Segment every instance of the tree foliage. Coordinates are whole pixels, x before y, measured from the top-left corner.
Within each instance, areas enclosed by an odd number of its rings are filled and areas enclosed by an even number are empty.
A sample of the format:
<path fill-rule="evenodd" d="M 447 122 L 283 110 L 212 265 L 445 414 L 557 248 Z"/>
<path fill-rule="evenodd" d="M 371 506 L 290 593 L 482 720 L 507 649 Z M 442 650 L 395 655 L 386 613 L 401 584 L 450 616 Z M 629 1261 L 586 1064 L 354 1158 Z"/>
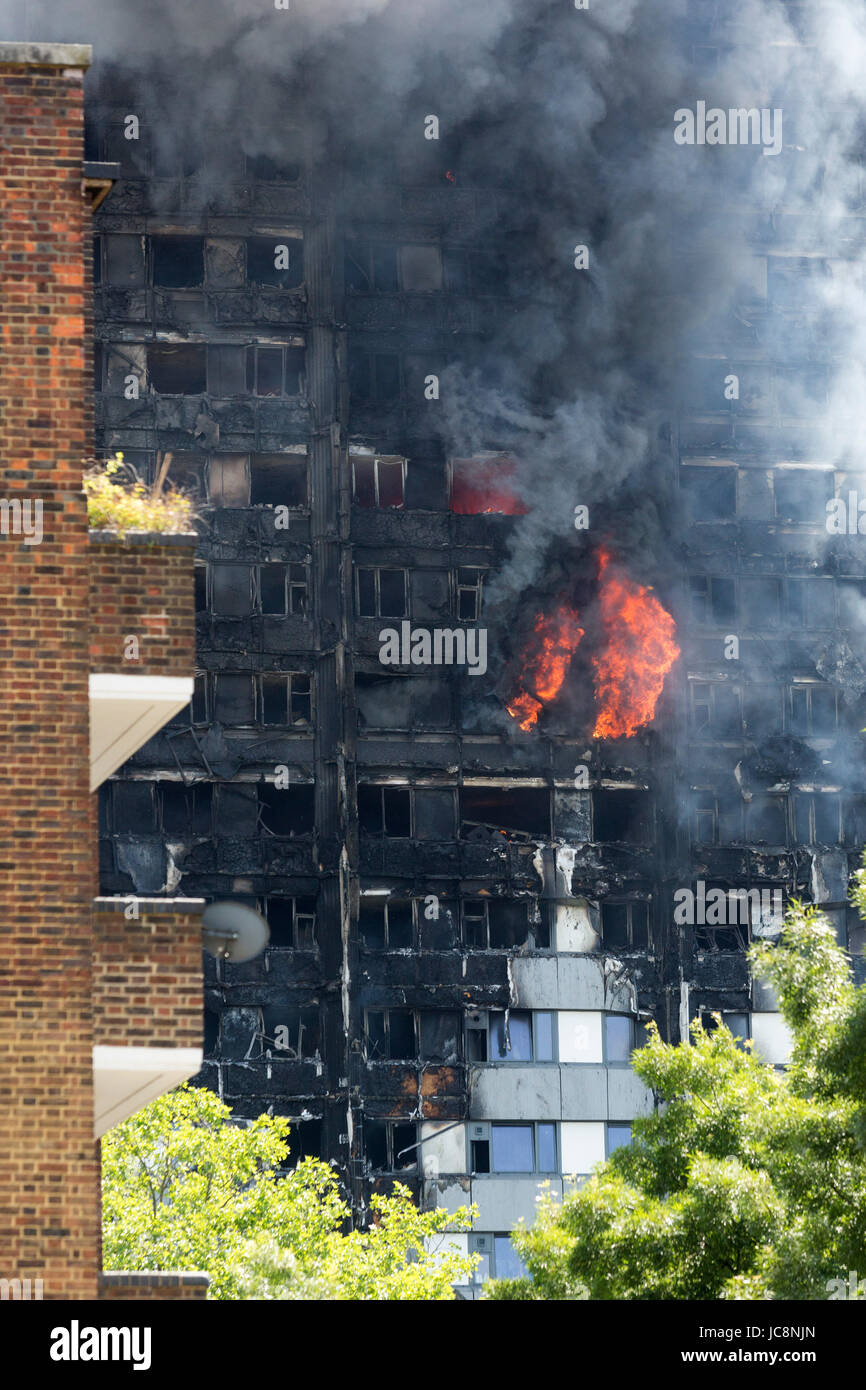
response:
<path fill-rule="evenodd" d="M 866 986 L 854 987 L 851 969 L 827 919 L 814 909 L 795 902 L 788 912 L 778 944 L 758 943 L 749 951 L 752 972 L 772 984 L 793 1040 L 790 1064 L 784 1071 L 765 1063 L 721 1024 L 710 1034 L 695 1022 L 690 1044 L 666 1045 L 652 1026 L 648 1043 L 632 1055 L 634 1070 L 656 1095 L 658 1109 L 633 1123 L 633 1144 L 617 1149 L 584 1185 L 559 1204 L 547 1196 L 532 1229 L 519 1229 L 512 1237 L 531 1277 L 486 1285 L 485 1297 L 552 1299 L 825 1299 L 832 1280 L 866 1273 Z M 866 917 L 866 871 L 860 871 L 852 896 Z"/>
<path fill-rule="evenodd" d="M 456 1252 L 445 1231 L 469 1229 L 472 1213 L 419 1212 L 406 1188 L 397 1184 L 392 1196 L 373 1199 L 374 1224 L 368 1232 L 342 1233 L 349 1214 L 332 1167 L 311 1157 L 286 1170 L 290 1122 L 263 1115 L 247 1126 L 232 1123 L 230 1109 L 208 1090 L 184 1086 L 161 1097 L 111 1131 L 103 1138 L 103 1256 L 107 1270 L 203 1270 L 210 1275 L 212 1299 L 453 1299 L 452 1284 L 468 1277 L 477 1259 Z"/>

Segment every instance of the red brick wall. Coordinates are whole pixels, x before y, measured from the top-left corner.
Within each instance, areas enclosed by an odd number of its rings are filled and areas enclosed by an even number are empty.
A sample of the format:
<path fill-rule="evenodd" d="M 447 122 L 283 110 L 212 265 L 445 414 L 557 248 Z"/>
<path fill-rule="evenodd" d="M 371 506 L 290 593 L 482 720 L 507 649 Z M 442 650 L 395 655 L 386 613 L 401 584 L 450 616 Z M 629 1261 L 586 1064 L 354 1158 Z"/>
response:
<path fill-rule="evenodd" d="M 140 912 L 139 918 L 125 919 L 123 905 L 110 911 L 101 906 L 94 909 L 94 1043 L 107 1046 L 202 1047 L 203 1022 L 202 932 L 200 915 L 177 912 Z"/>
<path fill-rule="evenodd" d="M 193 565 L 196 536 L 165 539 L 150 538 L 153 544 L 93 538 L 90 551 L 91 669 L 95 673 L 188 676 L 194 674 L 195 630 Z M 137 638 L 138 661 L 124 656 L 129 636 Z"/>
<path fill-rule="evenodd" d="M 101 1277 L 100 1296 L 102 1300 L 118 1301 L 155 1300 L 172 1300 L 197 1301 L 207 1299 L 208 1275 L 198 1272 L 166 1273 L 145 1271 L 139 1272 L 105 1272 Z"/>
<path fill-rule="evenodd" d="M 3 925 L 0 1021 L 0 1276 L 42 1278 L 45 1299 L 97 1297 L 99 1202 L 92 1094 L 91 901 L 96 885 L 94 800 L 88 790 L 89 558 L 86 510 L 81 488 L 82 459 L 92 454 L 90 404 L 92 386 L 86 318 L 90 295 L 89 211 L 82 188 L 83 130 L 83 72 L 71 54 L 59 55 L 64 66 L 10 64 L 10 49 L 0 47 L 0 499 L 42 499 L 43 539 L 28 545 L 20 535 L 0 534 L 0 741 L 4 775 L 0 789 L 0 909 Z"/>

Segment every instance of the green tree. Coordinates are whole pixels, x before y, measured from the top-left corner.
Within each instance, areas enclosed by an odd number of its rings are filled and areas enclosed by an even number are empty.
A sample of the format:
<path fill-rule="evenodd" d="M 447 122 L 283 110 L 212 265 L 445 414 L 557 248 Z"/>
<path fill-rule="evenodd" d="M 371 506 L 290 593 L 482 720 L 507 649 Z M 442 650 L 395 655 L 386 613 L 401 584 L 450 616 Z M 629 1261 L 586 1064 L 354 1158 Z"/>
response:
<path fill-rule="evenodd" d="M 211 1298 L 453 1299 L 452 1283 L 468 1276 L 476 1261 L 451 1249 L 444 1229 L 467 1230 L 472 1213 L 418 1212 L 406 1188 L 398 1185 L 393 1196 L 374 1200 L 376 1225 L 368 1232 L 341 1233 L 350 1211 L 340 1195 L 335 1170 L 319 1159 L 306 1158 L 287 1172 L 289 1121 L 263 1115 L 247 1126 L 232 1123 L 230 1109 L 208 1090 L 184 1086 L 159 1098 L 111 1131 L 103 1138 L 103 1256 L 106 1269 L 205 1270 L 211 1278 Z"/>
<path fill-rule="evenodd" d="M 581 1188 L 559 1203 L 547 1197 L 532 1228 L 515 1231 L 513 1240 L 530 1273 L 527 1279 L 487 1283 L 484 1297 L 496 1299 L 636 1299 L 827 1298 L 829 1281 L 866 1273 L 866 986 L 854 987 L 851 969 L 828 921 L 816 910 L 795 902 L 788 911 L 779 944 L 758 943 L 749 951 L 752 972 L 772 984 L 793 1039 L 790 1064 L 783 1072 L 761 1061 L 721 1024 L 710 1034 L 694 1023 L 691 1044 L 665 1045 L 653 1027 L 647 1045 L 633 1053 L 634 1069 L 662 1103 L 652 1115 L 634 1121 L 632 1145 L 618 1149 Z M 858 873 L 852 897 L 866 918 L 866 872 Z"/>

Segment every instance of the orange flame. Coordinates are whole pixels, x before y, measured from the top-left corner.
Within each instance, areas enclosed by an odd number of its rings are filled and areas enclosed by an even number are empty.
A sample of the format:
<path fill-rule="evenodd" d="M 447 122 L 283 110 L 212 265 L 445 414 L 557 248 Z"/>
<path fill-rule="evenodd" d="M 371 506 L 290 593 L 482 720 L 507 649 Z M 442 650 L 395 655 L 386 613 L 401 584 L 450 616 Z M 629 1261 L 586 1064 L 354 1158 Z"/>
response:
<path fill-rule="evenodd" d="M 620 572 L 614 573 L 609 569 L 610 555 L 604 549 L 600 553 L 600 602 L 605 641 L 603 650 L 592 657 L 596 699 L 599 708 L 593 733 L 594 738 L 628 737 L 652 720 L 667 674 L 681 653 L 674 639 L 676 631 L 674 620 L 646 586 L 638 585 Z"/>
<path fill-rule="evenodd" d="M 554 699 L 561 688 L 572 657 L 584 634 L 584 630 L 578 626 L 578 612 L 563 602 L 550 615 L 538 614 L 534 624 L 534 631 L 538 639 L 537 650 L 526 662 L 522 676 L 523 689 L 505 708 L 519 723 L 520 728 L 527 731 L 533 727 L 544 704 Z"/>

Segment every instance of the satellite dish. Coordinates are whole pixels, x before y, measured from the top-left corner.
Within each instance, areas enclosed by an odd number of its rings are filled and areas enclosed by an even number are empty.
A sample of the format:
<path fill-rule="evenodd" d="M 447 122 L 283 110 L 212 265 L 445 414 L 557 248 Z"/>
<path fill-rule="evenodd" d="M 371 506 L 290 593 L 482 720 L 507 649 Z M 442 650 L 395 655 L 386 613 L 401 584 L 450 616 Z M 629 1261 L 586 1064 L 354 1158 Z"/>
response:
<path fill-rule="evenodd" d="M 246 962 L 258 956 L 268 943 L 270 932 L 266 920 L 254 909 L 242 903 L 233 901 L 219 901 L 208 905 L 202 917 L 202 928 L 204 947 L 215 957 L 235 962 Z"/>

